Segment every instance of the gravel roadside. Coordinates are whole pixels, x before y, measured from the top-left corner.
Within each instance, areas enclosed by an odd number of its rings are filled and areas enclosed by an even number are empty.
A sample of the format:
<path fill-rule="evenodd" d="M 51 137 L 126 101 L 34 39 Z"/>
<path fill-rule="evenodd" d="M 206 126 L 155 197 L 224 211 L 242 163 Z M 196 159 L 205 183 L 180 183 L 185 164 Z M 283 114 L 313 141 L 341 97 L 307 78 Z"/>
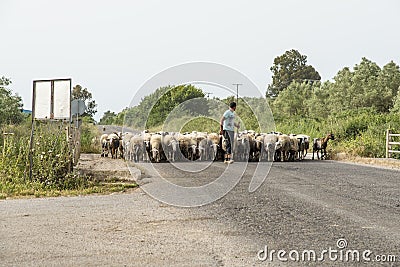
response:
<path fill-rule="evenodd" d="M 257 252 L 266 245 L 276 249 L 321 249 L 333 246 L 338 238 L 346 238 L 351 248 L 368 249 L 383 253 L 394 253 L 400 257 L 398 221 L 400 217 L 399 171 L 381 169 L 329 161 L 306 161 L 291 163 L 274 163 L 268 179 L 253 195 L 247 191 L 254 164 L 250 164 L 243 180 L 225 197 L 211 204 L 197 208 L 179 208 L 166 205 L 151 198 L 139 188 L 124 194 L 33 199 L 0 200 L 0 266 L 7 266 L 159 266 L 330 266 L 330 262 L 298 262 L 292 263 L 261 261 L 257 260 Z M 201 175 L 182 173 L 167 164 L 160 165 L 162 174 L 173 182 L 194 184 L 206 182 L 225 165 L 221 163 Z M 103 159 L 95 156 L 88 156 L 82 166 L 92 171 L 107 174 L 110 168 L 115 172 L 110 175 L 126 175 L 126 170 L 120 170 L 126 164 L 120 160 Z M 368 266 L 400 266 L 395 263 L 383 265 L 375 263 Z M 356 262 L 345 266 L 359 266 Z"/>
<path fill-rule="evenodd" d="M 149 197 L 139 189 L 127 194 L 117 194 L 100 196 L 68 197 L 0 201 L 0 266 L 162 266 L 252 266 L 256 261 L 256 255 L 250 245 L 245 245 L 247 238 L 226 230 L 222 222 L 217 221 L 213 216 L 207 216 L 192 209 L 178 208 L 164 205 Z"/>

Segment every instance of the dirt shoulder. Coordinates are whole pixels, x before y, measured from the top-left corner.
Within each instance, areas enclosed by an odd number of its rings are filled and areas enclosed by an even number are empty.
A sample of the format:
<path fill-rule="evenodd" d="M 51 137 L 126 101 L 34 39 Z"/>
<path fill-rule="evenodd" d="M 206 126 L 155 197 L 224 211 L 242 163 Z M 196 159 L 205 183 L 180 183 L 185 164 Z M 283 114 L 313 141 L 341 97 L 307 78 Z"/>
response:
<path fill-rule="evenodd" d="M 101 157 L 100 154 L 81 154 L 79 161 L 76 167 L 76 169 L 82 174 L 88 175 L 100 181 L 135 181 L 140 175 L 140 171 L 134 167 L 127 164 L 124 160 L 120 159 L 112 159 L 109 157 Z"/>
<path fill-rule="evenodd" d="M 388 158 L 390 159 L 382 158 L 367 158 L 355 156 L 352 156 L 344 154 L 338 154 L 336 159 L 335 160 L 346 163 L 348 163 L 366 165 L 374 167 L 393 169 L 399 169 L 400 171 L 400 160 L 394 159 Z"/>

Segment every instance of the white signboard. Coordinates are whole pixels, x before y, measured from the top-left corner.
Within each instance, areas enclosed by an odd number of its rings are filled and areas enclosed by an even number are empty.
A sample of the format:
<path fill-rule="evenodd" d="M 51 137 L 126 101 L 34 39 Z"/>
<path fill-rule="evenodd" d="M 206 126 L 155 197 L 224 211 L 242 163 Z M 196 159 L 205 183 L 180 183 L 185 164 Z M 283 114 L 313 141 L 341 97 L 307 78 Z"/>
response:
<path fill-rule="evenodd" d="M 33 103 L 32 108 L 34 119 L 63 119 L 68 120 L 70 119 L 71 103 L 71 79 L 57 79 L 53 80 L 42 80 L 34 81 L 33 90 Z"/>
<path fill-rule="evenodd" d="M 34 114 L 34 118 L 39 119 L 50 119 L 51 93 L 51 82 L 49 81 L 43 81 L 41 82 L 34 82 L 34 103 L 33 108 Z"/>
<path fill-rule="evenodd" d="M 57 80 L 59 81 L 54 81 L 54 118 L 57 119 L 69 119 L 70 117 L 71 89 L 71 80 Z"/>

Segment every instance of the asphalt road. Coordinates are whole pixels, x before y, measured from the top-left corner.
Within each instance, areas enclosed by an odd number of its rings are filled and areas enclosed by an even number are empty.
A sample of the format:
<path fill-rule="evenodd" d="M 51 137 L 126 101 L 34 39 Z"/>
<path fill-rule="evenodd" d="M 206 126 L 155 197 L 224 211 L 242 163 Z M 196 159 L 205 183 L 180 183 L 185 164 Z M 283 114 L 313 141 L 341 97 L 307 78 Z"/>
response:
<path fill-rule="evenodd" d="M 400 171 L 328 161 L 313 161 L 307 160 L 302 162 L 274 163 L 266 180 L 253 194 L 247 190 L 257 164 L 251 163 L 243 170 L 237 162 L 238 173 L 245 172 L 238 184 L 224 197 L 210 204 L 194 208 L 178 208 L 161 203 L 148 196 L 140 189 L 128 194 L 117 194 L 109 196 L 100 196 L 0 201 L 0 265 L 11 266 L 18 265 L 167 266 L 400 266 Z M 160 175 L 171 182 L 183 186 L 200 186 L 216 179 L 227 167 L 219 162 L 213 164 L 201 172 L 184 172 L 165 162 L 155 165 Z M 151 171 L 140 180 L 142 188 L 158 182 L 156 174 Z M 149 168 L 144 164 L 140 168 Z"/>

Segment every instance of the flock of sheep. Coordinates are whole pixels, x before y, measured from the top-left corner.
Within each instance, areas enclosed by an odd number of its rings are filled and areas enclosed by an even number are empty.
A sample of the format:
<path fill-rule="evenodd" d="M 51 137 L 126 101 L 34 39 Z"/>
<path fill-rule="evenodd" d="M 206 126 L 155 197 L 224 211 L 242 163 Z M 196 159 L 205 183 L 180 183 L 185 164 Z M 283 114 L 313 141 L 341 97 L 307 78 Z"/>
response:
<path fill-rule="evenodd" d="M 181 161 L 186 160 L 193 161 L 197 160 L 206 161 L 223 160 L 225 151 L 225 141 L 223 136 L 216 133 L 194 132 L 188 133 L 164 132 L 151 133 L 146 131 L 139 133 L 126 132 L 122 133 L 103 134 L 100 139 L 102 147 L 102 156 L 107 157 L 110 152 L 113 158 L 123 158 L 130 161 L 139 162 Z M 288 135 L 277 132 L 265 133 L 257 133 L 251 130 L 247 130 L 235 134 L 233 149 L 233 158 L 237 161 L 294 161 L 304 159 L 310 146 L 310 136 L 302 134 L 294 134 Z M 321 159 L 324 154 L 324 148 L 326 156 L 326 145 L 329 138 L 313 139 L 313 159 L 315 150 L 319 159 L 318 151 L 321 150 Z"/>

